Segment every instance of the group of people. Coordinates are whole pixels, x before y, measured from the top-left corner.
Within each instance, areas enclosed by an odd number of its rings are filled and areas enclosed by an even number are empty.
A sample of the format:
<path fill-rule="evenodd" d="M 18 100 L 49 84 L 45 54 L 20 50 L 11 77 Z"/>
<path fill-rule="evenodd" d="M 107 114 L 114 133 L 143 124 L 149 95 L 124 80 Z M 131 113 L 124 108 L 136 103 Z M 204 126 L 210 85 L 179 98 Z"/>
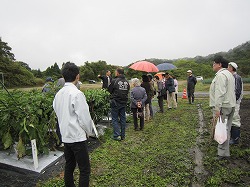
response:
<path fill-rule="evenodd" d="M 210 100 L 209 104 L 213 111 L 214 122 L 215 120 L 215 123 L 220 116 L 223 122 L 227 118 L 227 140 L 222 144 L 218 144 L 218 159 L 224 159 L 230 157 L 230 150 L 229 148 L 230 144 L 238 144 L 240 136 L 240 125 L 241 127 L 239 112 L 241 100 L 243 96 L 243 84 L 242 79 L 236 72 L 238 67 L 235 62 L 230 62 L 221 56 L 218 56 L 214 58 L 213 69 L 216 73 L 214 78 L 211 84 L 209 94 Z"/>
<path fill-rule="evenodd" d="M 63 143 L 66 163 L 64 176 L 65 186 L 75 186 L 74 181 L 73 173 L 77 163 L 80 171 L 79 186 L 89 187 L 90 166 L 86 140 L 93 133 L 93 122 L 89 112 L 89 108 L 84 95 L 76 86 L 79 80 L 79 68 L 73 63 L 66 63 L 61 71 L 65 82 L 63 87 L 59 90 L 54 99 L 53 103 L 53 107 L 56 113 Z M 97 76 L 103 80 L 103 89 L 107 89 L 110 93 L 110 101 L 113 131 L 112 139 L 120 141 L 125 139 L 126 117 L 126 106 L 128 101 L 129 91 L 131 99 L 131 110 L 133 114 L 134 126 L 135 131 L 144 129 L 144 120 L 148 120 L 153 117 L 152 102 L 152 98 L 157 94 L 160 111 L 158 112 L 163 112 L 163 105 L 164 97 L 168 102 L 168 109 L 177 108 L 177 101 L 176 92 L 178 92 L 178 81 L 168 73 L 164 73 L 162 81 L 157 75 L 154 78 L 157 84 L 157 89 L 154 88 L 154 83 L 152 75 L 142 75 L 142 82 L 137 78 L 132 79 L 132 88 L 130 92 L 130 83 L 125 77 L 123 69 L 119 68 L 115 70 L 115 76 L 112 80 L 110 71 L 107 71 L 105 76 Z M 213 69 L 216 73 L 215 77 L 212 82 L 210 88 L 210 105 L 213 109 L 213 114 L 215 118 L 222 116 L 222 120 L 227 119 L 228 139 L 225 143 L 218 145 L 218 154 L 219 158 L 224 158 L 230 156 L 229 143 L 234 144 L 238 143 L 240 132 L 240 119 L 239 114 L 240 102 L 242 98 L 242 90 L 243 86 L 241 78 L 236 72 L 238 67 L 236 63 L 232 62 L 228 63 L 228 61 L 221 57 L 215 57 L 213 65 Z M 194 87 L 197 82 L 190 69 L 188 75 L 187 87 L 189 102 L 191 105 L 194 101 Z M 140 119 L 140 124 L 138 127 L 138 119 Z M 232 139 L 230 140 L 230 134 Z"/>

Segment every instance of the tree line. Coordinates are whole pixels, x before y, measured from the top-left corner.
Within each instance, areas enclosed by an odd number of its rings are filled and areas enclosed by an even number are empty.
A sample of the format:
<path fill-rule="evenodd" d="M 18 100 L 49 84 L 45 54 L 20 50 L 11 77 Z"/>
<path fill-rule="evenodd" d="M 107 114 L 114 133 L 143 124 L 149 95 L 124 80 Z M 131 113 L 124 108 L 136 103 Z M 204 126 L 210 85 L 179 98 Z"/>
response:
<path fill-rule="evenodd" d="M 151 62 L 156 65 L 167 62 L 172 63 L 177 66 L 177 69 L 171 70 L 169 72 L 170 74 L 174 75 L 179 79 L 186 79 L 186 70 L 191 69 L 196 76 L 202 76 L 206 79 L 212 78 L 214 76 L 214 72 L 212 70 L 212 65 L 213 59 L 215 55 L 221 55 L 230 61 L 236 62 L 239 66 L 238 73 L 243 77 L 250 77 L 250 43 L 249 41 L 232 49 L 227 52 L 221 52 L 203 57 L 201 56 L 197 56 L 193 58 L 187 58 L 171 60 L 165 59 L 155 59 L 157 58 L 144 59 Z M 40 86 L 45 83 L 46 77 L 51 77 L 55 80 L 61 77 L 61 66 L 60 68 L 56 62 L 44 71 L 39 70 L 41 69 L 32 70 L 27 63 L 15 60 L 15 55 L 11 52 L 12 48 L 5 42 L 0 38 L 0 73 L 4 73 L 4 82 L 7 87 L 34 86 Z M 80 73 L 81 81 L 84 82 L 90 80 L 98 80 L 97 75 L 100 74 L 105 74 L 107 69 L 113 73 L 118 66 L 107 64 L 107 62 L 101 60 L 96 62 L 84 62 L 82 66 L 80 66 Z M 129 68 L 130 64 L 124 67 L 126 75 L 128 79 L 135 77 L 142 77 L 140 76 L 146 72 L 139 72 Z M 62 66 L 66 63 L 65 61 Z M 1 74 L 0 79 L 1 81 Z"/>

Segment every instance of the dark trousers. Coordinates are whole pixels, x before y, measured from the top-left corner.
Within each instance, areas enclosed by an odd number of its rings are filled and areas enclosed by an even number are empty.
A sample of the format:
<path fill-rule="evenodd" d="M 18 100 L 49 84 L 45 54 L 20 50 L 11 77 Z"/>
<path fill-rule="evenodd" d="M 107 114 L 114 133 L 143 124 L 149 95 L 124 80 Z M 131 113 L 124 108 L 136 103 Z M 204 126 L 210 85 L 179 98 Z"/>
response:
<path fill-rule="evenodd" d="M 126 104 L 122 104 L 117 102 L 114 100 L 112 100 L 111 103 L 111 114 L 112 118 L 113 132 L 113 137 L 116 138 L 120 136 L 123 140 L 125 137 L 126 119 Z"/>
<path fill-rule="evenodd" d="M 58 137 L 59 141 L 57 142 L 56 143 L 57 147 L 58 146 L 62 144 L 62 139 L 60 131 L 59 124 L 58 120 L 56 120 L 56 133 Z"/>
<path fill-rule="evenodd" d="M 163 107 L 164 96 L 160 96 L 156 97 L 158 98 L 158 103 L 160 110 L 160 112 L 164 112 Z"/>
<path fill-rule="evenodd" d="M 136 131 L 138 128 L 138 121 L 137 112 L 141 112 L 142 114 L 143 115 L 139 117 L 140 121 L 140 129 L 142 130 L 144 127 L 144 121 L 143 108 L 138 109 L 136 108 L 131 108 L 131 110 L 133 114 L 134 128 Z"/>
<path fill-rule="evenodd" d="M 194 88 L 187 88 L 187 92 L 189 101 L 189 103 L 193 103 L 194 101 Z"/>
<path fill-rule="evenodd" d="M 87 148 L 87 140 L 82 142 L 68 143 L 64 143 L 64 151 L 66 163 L 65 166 L 65 172 L 64 176 L 65 186 L 68 187 L 75 187 L 73 174 L 77 163 L 79 168 L 80 173 L 79 182 L 79 187 L 87 187 L 89 186 L 90 168 L 89 156 Z"/>

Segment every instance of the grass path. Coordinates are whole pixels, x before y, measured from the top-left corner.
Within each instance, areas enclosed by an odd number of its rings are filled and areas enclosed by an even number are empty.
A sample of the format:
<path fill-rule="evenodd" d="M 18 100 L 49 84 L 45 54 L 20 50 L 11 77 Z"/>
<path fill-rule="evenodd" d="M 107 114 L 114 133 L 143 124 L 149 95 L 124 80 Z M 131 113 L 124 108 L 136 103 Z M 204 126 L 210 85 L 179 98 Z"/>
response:
<path fill-rule="evenodd" d="M 211 111 L 208 105 L 208 99 L 197 99 L 196 102 L 201 106 L 204 119 L 203 130 L 199 132 L 200 124 L 197 106 L 187 104 L 187 100 L 183 100 L 179 99 L 178 110 L 167 110 L 163 114 L 157 113 L 152 121 L 145 123 L 145 131 L 134 131 L 132 125 L 129 125 L 126 132 L 126 141 L 118 142 L 111 139 L 112 130 L 108 129 L 104 137 L 102 137 L 102 145 L 93 151 L 90 155 L 92 168 L 90 186 L 95 187 L 176 187 L 194 186 L 219 187 L 250 186 L 250 169 L 248 160 L 243 158 L 250 158 L 250 150 L 248 147 L 244 148 L 237 146 L 231 147 L 232 158 L 228 161 L 220 161 L 216 160 L 217 148 L 217 143 L 210 140 L 210 131 Z M 63 176 L 52 179 L 37 186 L 50 187 L 59 187 L 63 186 Z M 196 150 L 200 149 L 203 159 L 196 161 Z M 76 171 L 76 180 L 77 182 L 78 171 Z M 198 165 L 202 170 L 197 169 Z M 245 136 L 243 131 L 242 136 Z"/>
<path fill-rule="evenodd" d="M 91 177 L 91 186 L 98 186 L 102 187 L 109 186 L 127 186 L 131 187 L 144 186 L 189 186 L 193 180 L 194 161 L 193 149 L 196 143 L 197 134 L 196 130 L 198 123 L 197 109 L 195 105 L 189 105 L 181 101 L 177 110 L 168 110 L 163 114 L 157 113 L 152 121 L 145 124 L 145 131 L 134 131 L 132 125 L 128 126 L 125 141 L 119 142 L 110 139 L 111 131 L 110 129 L 103 138 L 104 143 L 90 154 L 92 170 Z M 59 186 L 63 184 L 61 178 L 47 182 L 44 186 Z"/>

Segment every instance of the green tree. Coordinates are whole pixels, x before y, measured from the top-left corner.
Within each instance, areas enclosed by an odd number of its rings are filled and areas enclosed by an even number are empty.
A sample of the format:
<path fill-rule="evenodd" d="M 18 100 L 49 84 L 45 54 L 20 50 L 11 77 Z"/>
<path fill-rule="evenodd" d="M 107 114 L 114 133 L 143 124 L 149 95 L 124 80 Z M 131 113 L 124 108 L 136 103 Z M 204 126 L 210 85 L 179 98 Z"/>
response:
<path fill-rule="evenodd" d="M 80 66 L 80 76 L 82 81 L 94 80 L 98 80 L 98 77 L 96 76 L 100 75 L 98 74 L 105 75 L 107 70 L 111 71 L 113 78 L 114 76 L 114 71 L 117 67 L 118 66 L 110 65 L 106 65 L 108 64 L 104 61 L 100 61 L 102 60 L 95 62 L 85 62 L 85 64 L 84 66 Z"/>
<path fill-rule="evenodd" d="M 14 55 L 11 51 L 12 49 L 9 45 L 8 47 L 8 43 L 2 41 L 1 36 L 0 38 L 0 60 L 3 61 L 4 61 L 4 57 L 5 58 L 12 60 L 15 60 Z"/>
<path fill-rule="evenodd" d="M 85 64 L 85 65 L 80 67 L 80 77 L 81 81 L 87 81 L 92 79 L 96 80 L 96 77 L 94 72 L 92 68 L 88 62 Z"/>
<path fill-rule="evenodd" d="M 0 37 L 0 69 L 1 71 L 4 75 L 5 84 L 7 87 L 24 86 L 31 86 L 35 84 L 34 77 L 34 76 L 31 72 L 29 67 L 27 63 L 16 61 L 15 62 L 14 55 L 11 51 L 11 47 L 8 46 L 7 43 L 2 41 Z"/>
<path fill-rule="evenodd" d="M 57 63 L 53 63 L 55 64 L 49 67 L 45 70 L 44 75 L 47 77 L 51 77 L 55 79 L 57 79 L 61 77 L 61 71 Z"/>
<path fill-rule="evenodd" d="M 33 75 L 37 78 L 43 78 L 43 75 L 40 69 L 36 69 L 38 70 L 32 70 Z"/>

